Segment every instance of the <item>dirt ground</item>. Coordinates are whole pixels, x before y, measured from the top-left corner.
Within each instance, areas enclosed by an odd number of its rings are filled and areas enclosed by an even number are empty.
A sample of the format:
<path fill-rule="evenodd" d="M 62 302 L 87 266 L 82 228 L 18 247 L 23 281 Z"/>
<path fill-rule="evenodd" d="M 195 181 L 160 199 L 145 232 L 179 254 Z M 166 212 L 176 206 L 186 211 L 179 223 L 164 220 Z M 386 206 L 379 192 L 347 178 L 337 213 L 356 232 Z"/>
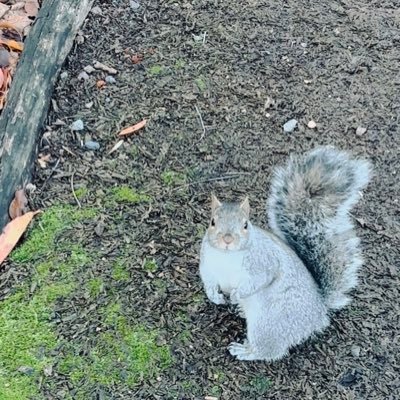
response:
<path fill-rule="evenodd" d="M 128 0 L 96 1 L 102 12 L 91 13 L 73 50 L 59 79 L 39 152 L 52 155 L 46 168 L 37 168 L 32 206 L 46 210 L 57 204 L 69 204 L 79 210 L 73 191 L 82 207 L 97 209 L 96 216 L 72 224 L 68 232 L 56 240 L 81 244 L 91 259 L 74 271 L 75 292 L 59 298 L 51 316 L 59 345 L 51 352 L 53 371 L 39 375 L 37 398 L 55 399 L 76 398 L 97 399 L 204 399 L 206 395 L 221 399 L 398 399 L 400 395 L 399 217 L 400 81 L 400 14 L 396 0 L 342 0 L 338 1 L 256 0 L 141 1 L 130 5 Z M 324 334 L 293 350 L 288 358 L 274 364 L 235 361 L 225 349 L 231 341 L 244 338 L 244 322 L 225 307 L 212 306 L 205 297 L 198 274 L 199 244 L 209 219 L 209 192 L 215 191 L 221 198 L 234 200 L 248 194 L 253 208 L 253 223 L 266 227 L 264 208 L 272 167 L 286 159 L 288 153 L 305 151 L 319 144 L 333 144 L 372 161 L 375 176 L 354 213 L 365 254 L 365 264 L 352 305 L 334 316 L 331 326 Z M 172 362 L 130 386 L 120 378 L 107 382 L 84 376 L 74 377 L 69 369 L 59 367 L 68 342 L 82 358 L 91 353 L 102 330 L 102 309 L 117 300 L 127 321 L 157 331 L 157 343 L 170 349 Z M 19 285 L 34 279 L 34 271 L 11 261 L 2 273 L 7 283 L 0 287 L 4 299 Z M 86 80 L 78 80 L 78 75 L 96 60 L 116 69 L 115 81 L 98 90 L 95 83 L 108 75 L 104 71 L 91 72 Z M 119 130 L 147 118 L 147 127 L 109 155 Z M 128 279 L 113 279 L 112 265 L 122 258 Z M 293 133 L 284 133 L 283 124 L 294 117 L 299 124 Z M 84 130 L 75 134 L 69 126 L 79 118 L 84 122 Z M 90 139 L 100 144 L 99 150 L 90 151 L 80 144 Z M 306 127 L 311 119 L 318 125 L 314 130 Z M 88 294 L 88 278 L 92 283 Z"/>

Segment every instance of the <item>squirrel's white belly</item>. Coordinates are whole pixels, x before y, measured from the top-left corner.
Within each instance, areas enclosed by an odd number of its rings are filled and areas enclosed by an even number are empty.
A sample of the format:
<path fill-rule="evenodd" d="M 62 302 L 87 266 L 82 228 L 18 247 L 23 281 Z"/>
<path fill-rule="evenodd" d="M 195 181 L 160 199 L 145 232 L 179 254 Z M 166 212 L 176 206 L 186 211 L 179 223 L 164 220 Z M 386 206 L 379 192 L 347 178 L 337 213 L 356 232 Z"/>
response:
<path fill-rule="evenodd" d="M 238 287 L 239 283 L 243 281 L 247 274 L 243 266 L 243 262 L 246 251 L 226 251 L 217 249 L 209 246 L 204 255 L 203 274 L 210 274 L 218 284 L 222 292 L 229 294 L 233 289 Z"/>

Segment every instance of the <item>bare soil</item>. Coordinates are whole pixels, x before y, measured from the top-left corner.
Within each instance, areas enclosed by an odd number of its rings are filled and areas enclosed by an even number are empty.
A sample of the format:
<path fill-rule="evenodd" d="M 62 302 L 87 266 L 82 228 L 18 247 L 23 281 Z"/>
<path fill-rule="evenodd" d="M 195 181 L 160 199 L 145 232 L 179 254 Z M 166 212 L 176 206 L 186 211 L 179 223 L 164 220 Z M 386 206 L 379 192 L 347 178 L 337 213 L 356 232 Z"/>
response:
<path fill-rule="evenodd" d="M 94 206 L 102 211 L 93 223 L 84 224 L 76 232 L 76 239 L 99 256 L 97 262 L 87 267 L 91 275 L 104 278 L 105 286 L 97 299 L 77 296 L 58 306 L 65 317 L 73 309 L 73 317 L 57 324 L 58 335 L 91 346 L 99 319 L 98 308 L 117 296 L 124 306 L 124 315 L 161 332 L 161 341 L 171 345 L 175 363 L 156 379 L 146 381 L 134 390 L 119 384 L 110 389 L 99 386 L 90 399 L 204 399 L 206 395 L 222 399 L 398 399 L 400 395 L 399 217 L 400 81 L 400 14 L 396 0 L 344 0 L 338 1 L 256 0 L 141 1 L 138 9 L 131 8 L 128 0 L 96 1 L 102 13 L 90 14 L 82 30 L 83 43 L 76 43 L 56 89 L 40 151 L 53 157 L 47 168 L 37 168 L 35 183 L 38 189 L 32 205 L 43 208 L 59 203 L 77 204 L 71 189 L 87 188 L 87 194 L 79 199 L 82 207 Z M 227 308 L 213 306 L 205 299 L 198 273 L 199 245 L 209 217 L 209 193 L 214 190 L 221 198 L 233 200 L 250 195 L 254 223 L 266 228 L 265 207 L 271 170 L 292 152 L 301 152 L 322 144 L 332 144 L 372 161 L 375 175 L 354 215 L 364 248 L 365 264 L 352 305 L 333 316 L 331 327 L 322 335 L 293 350 L 287 358 L 274 364 L 235 361 L 226 350 L 228 343 L 244 338 L 244 322 Z M 152 201 L 109 208 L 103 195 L 124 184 L 150 197 Z M 96 60 L 116 69 L 115 83 L 98 90 L 95 83 L 108 75 L 101 71 L 91 73 L 88 80 L 78 80 L 78 75 Z M 118 131 L 145 118 L 148 126 L 110 155 Z M 46 398 L 57 399 L 75 390 L 63 375 L 53 375 L 58 391 L 52 392 L 45 379 L 40 389 Z M 123 283 L 109 279 L 111 263 L 121 255 L 127 258 L 130 279 Z M 294 117 L 299 124 L 291 134 L 283 132 L 283 124 Z M 89 138 L 100 144 L 100 150 L 90 151 L 80 144 Z M 154 273 L 142 269 L 145 261 L 154 258 L 159 268 Z M 86 128 L 77 134 L 69 128 L 76 119 L 82 119 Z M 306 127 L 310 120 L 316 121 L 316 129 Z"/>

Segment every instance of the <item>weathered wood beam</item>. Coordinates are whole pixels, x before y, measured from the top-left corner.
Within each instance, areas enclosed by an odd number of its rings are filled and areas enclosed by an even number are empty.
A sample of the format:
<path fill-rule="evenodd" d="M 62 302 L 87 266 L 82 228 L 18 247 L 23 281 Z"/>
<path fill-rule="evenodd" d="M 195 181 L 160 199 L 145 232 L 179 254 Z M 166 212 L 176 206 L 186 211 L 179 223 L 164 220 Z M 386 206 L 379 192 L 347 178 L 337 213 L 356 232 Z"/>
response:
<path fill-rule="evenodd" d="M 7 103 L 0 117 L 0 231 L 8 221 L 8 207 L 16 190 L 22 187 L 30 180 L 39 137 L 47 114 L 55 82 L 66 58 L 69 53 L 78 30 L 91 8 L 94 0 L 44 0 L 36 20 L 25 42 L 25 47 L 18 65 L 7 100 Z"/>

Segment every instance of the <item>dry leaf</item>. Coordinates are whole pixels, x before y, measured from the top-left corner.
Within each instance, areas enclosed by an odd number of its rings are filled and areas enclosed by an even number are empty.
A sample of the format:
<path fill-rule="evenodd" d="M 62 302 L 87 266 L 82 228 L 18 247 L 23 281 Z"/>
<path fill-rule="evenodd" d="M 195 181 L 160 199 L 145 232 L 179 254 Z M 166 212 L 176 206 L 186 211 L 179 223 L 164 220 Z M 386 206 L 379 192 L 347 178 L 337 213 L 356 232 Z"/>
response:
<path fill-rule="evenodd" d="M 112 154 L 115 151 L 123 144 L 124 140 L 122 139 L 118 141 L 108 153 L 108 155 Z"/>
<path fill-rule="evenodd" d="M 131 60 L 133 64 L 137 64 L 143 61 L 143 55 L 138 53 L 136 54 L 134 54 L 131 58 Z"/>
<path fill-rule="evenodd" d="M 44 169 L 47 168 L 47 164 L 50 160 L 51 159 L 51 155 L 49 154 L 45 155 L 41 154 L 39 154 L 38 162 L 40 166 L 40 167 Z"/>
<path fill-rule="evenodd" d="M 5 81 L 4 73 L 2 68 L 0 68 L 0 90 L 2 90 L 3 86 L 3 85 Z"/>
<path fill-rule="evenodd" d="M 140 122 L 130 127 L 124 129 L 117 135 L 120 137 L 129 136 L 129 135 L 134 133 L 143 128 L 147 123 L 147 119 L 146 121 L 145 119 Z"/>
<path fill-rule="evenodd" d="M 23 44 L 14 40 L 10 40 L 0 39 L 0 45 L 2 45 L 6 46 L 10 49 L 12 50 L 23 51 Z"/>
<path fill-rule="evenodd" d="M 4 16 L 5 14 L 5 13 L 9 11 L 9 6 L 8 6 L 4 4 L 0 3 L 0 18 Z"/>
<path fill-rule="evenodd" d="M 100 80 L 96 82 L 96 85 L 98 89 L 101 89 L 105 87 L 106 86 L 106 82 L 104 80 Z"/>
<path fill-rule="evenodd" d="M 4 18 L 4 22 L 6 22 L 12 26 L 15 29 L 22 33 L 24 32 L 25 28 L 26 28 L 31 25 L 33 21 L 27 16 L 25 15 L 19 15 L 7 14 Z"/>
<path fill-rule="evenodd" d="M 27 0 L 25 6 L 25 10 L 28 16 L 32 17 L 36 17 L 38 13 L 39 7 L 38 1 L 36 0 Z"/>
<path fill-rule="evenodd" d="M 9 215 L 12 220 L 25 214 L 28 210 L 27 205 L 28 207 L 28 201 L 26 197 L 25 193 L 26 192 L 22 189 L 15 191 L 15 196 L 11 203 L 9 207 Z"/>
<path fill-rule="evenodd" d="M 27 228 L 33 217 L 40 212 L 40 211 L 29 212 L 13 220 L 6 225 L 3 232 L 0 236 L 0 263 L 1 265 L 13 249 Z"/>
<path fill-rule="evenodd" d="M 117 70 L 104 64 L 97 61 L 94 64 L 94 68 L 102 70 L 112 75 L 113 75 L 117 74 Z"/>

